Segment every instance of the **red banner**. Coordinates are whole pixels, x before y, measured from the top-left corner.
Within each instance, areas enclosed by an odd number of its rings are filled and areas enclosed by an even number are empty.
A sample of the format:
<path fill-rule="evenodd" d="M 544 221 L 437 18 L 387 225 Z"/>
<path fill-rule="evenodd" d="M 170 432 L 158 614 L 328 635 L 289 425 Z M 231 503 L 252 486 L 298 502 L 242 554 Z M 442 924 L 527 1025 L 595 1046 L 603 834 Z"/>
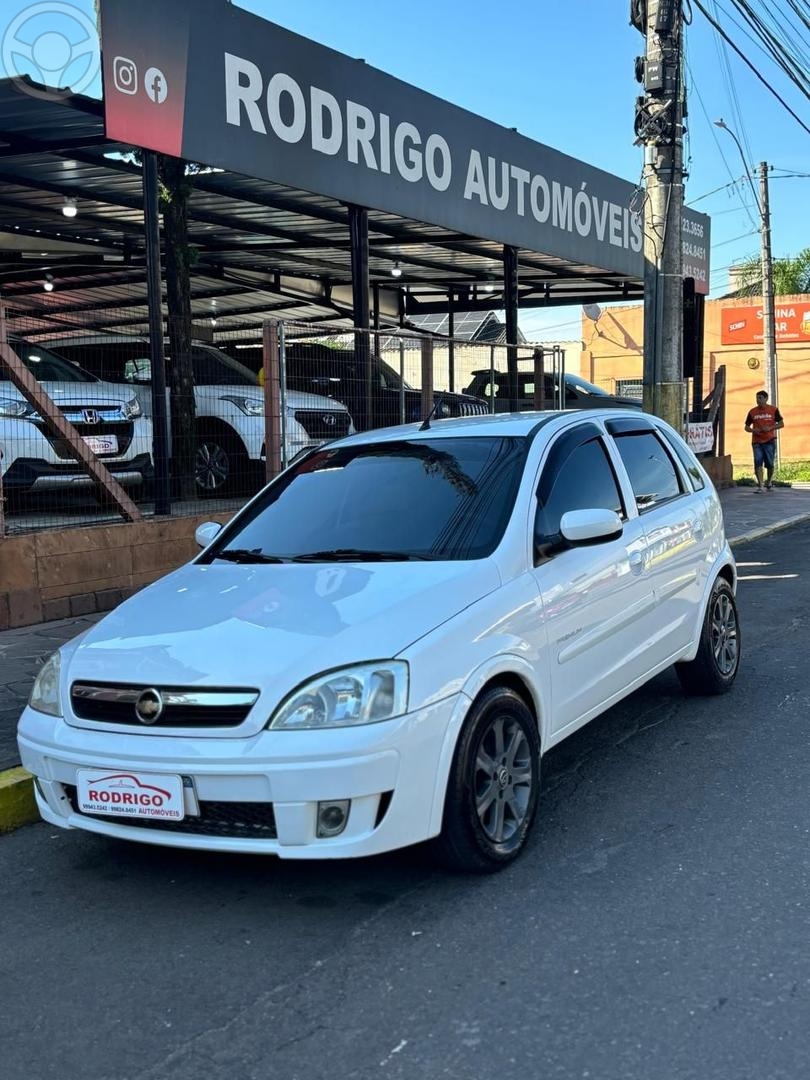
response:
<path fill-rule="evenodd" d="M 721 343 L 725 345 L 763 343 L 763 315 L 761 305 L 741 307 L 729 307 L 721 309 Z M 775 306 L 775 338 L 777 343 L 794 342 L 810 342 L 810 296 L 802 303 L 781 305 L 777 302 Z"/>

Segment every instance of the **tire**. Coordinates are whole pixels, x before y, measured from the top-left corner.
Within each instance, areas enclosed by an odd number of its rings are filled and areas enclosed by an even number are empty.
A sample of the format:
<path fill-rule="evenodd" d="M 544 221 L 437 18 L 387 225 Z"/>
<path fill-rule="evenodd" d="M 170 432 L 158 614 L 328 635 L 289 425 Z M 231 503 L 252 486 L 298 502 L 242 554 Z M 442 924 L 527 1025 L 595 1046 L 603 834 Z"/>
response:
<path fill-rule="evenodd" d="M 676 671 L 684 692 L 690 695 L 720 695 L 730 690 L 738 673 L 741 651 L 741 638 L 735 598 L 730 585 L 722 578 L 718 578 L 714 583 L 704 618 L 698 650 L 694 660 L 676 664 Z"/>
<path fill-rule="evenodd" d="M 201 497 L 208 498 L 220 497 L 237 489 L 240 483 L 245 482 L 245 465 L 247 457 L 243 450 L 236 446 L 236 440 L 213 431 L 203 434 L 199 437 L 195 453 L 195 481 L 197 490 Z"/>
<path fill-rule="evenodd" d="M 473 704 L 459 736 L 448 781 L 441 834 L 432 842 L 434 856 L 450 869 L 475 873 L 490 873 L 500 870 L 516 858 L 524 847 L 536 814 L 540 785 L 540 743 L 536 719 L 518 694 L 507 687 L 492 687 Z"/>

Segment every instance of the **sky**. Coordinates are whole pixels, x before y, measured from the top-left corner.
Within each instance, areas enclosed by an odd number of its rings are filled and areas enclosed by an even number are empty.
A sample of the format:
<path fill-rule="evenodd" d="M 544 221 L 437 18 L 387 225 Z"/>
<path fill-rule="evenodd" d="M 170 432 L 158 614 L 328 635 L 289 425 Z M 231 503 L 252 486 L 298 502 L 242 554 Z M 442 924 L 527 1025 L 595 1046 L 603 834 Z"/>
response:
<path fill-rule="evenodd" d="M 400 6 L 375 0 L 238 0 L 239 6 L 376 67 L 502 125 L 635 183 L 640 179 L 643 151 L 633 144 L 634 99 L 641 90 L 633 74 L 634 57 L 644 51 L 644 39 L 628 22 L 629 0 L 499 0 L 498 5 L 482 0 L 411 0 Z M 745 172 L 764 160 L 774 167 L 770 182 L 773 255 L 786 256 L 810 245 L 810 137 L 735 54 L 726 49 L 697 8 L 686 34 L 688 114 L 686 202 L 712 217 L 712 296 L 723 295 L 731 264 L 759 251 L 758 212 Z M 32 61 L 16 57 L 17 68 L 33 71 L 33 60 L 59 68 L 66 38 L 76 43 L 93 14 L 93 0 L 0 0 L 1 71 L 6 61 L 10 36 L 36 46 Z M 768 80 L 809 127 L 810 104 L 730 19 L 737 16 L 729 0 L 702 0 Z M 565 308 L 522 315 L 520 328 L 532 338 L 579 338 L 579 311 Z M 743 144 L 745 163 L 731 136 L 710 123 L 722 116 Z M 87 63 L 79 57 L 68 70 L 74 85 Z M 100 94 L 98 80 L 86 92 Z M 810 52 L 810 32 L 804 50 Z"/>

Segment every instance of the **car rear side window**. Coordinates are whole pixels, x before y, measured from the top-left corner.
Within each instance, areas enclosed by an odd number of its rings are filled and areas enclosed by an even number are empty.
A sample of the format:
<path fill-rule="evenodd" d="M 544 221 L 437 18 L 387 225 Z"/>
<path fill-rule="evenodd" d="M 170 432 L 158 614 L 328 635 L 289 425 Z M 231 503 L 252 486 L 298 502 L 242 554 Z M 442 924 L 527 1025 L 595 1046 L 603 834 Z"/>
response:
<path fill-rule="evenodd" d="M 650 429 L 614 435 L 618 450 L 629 477 L 639 511 L 642 512 L 681 495 L 683 490 L 677 469 L 664 445 L 656 433 Z"/>
<path fill-rule="evenodd" d="M 549 556 L 561 542 L 560 523 L 563 515 L 568 511 L 590 509 L 608 509 L 624 517 L 624 508 L 616 477 L 601 439 L 595 438 L 576 446 L 562 462 L 555 461 L 554 448 L 542 473 L 537 495 L 538 503 L 535 522 L 535 546 L 538 555 Z"/>
<path fill-rule="evenodd" d="M 685 442 L 667 429 L 663 429 L 661 433 L 682 464 L 688 475 L 693 490 L 697 491 L 705 488 L 705 483 L 697 459 L 692 451 Z"/>

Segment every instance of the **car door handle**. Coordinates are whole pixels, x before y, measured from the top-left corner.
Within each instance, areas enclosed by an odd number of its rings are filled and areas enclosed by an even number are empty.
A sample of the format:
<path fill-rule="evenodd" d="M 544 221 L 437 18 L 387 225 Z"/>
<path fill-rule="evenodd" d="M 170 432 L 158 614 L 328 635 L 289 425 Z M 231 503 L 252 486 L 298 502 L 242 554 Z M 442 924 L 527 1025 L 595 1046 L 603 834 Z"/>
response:
<path fill-rule="evenodd" d="M 628 560 L 632 572 L 636 573 L 640 573 L 644 565 L 644 554 L 640 551 L 634 551 L 629 554 Z"/>
<path fill-rule="evenodd" d="M 696 520 L 693 525 L 693 533 L 696 539 L 701 539 L 704 534 L 704 526 L 702 521 Z"/>

